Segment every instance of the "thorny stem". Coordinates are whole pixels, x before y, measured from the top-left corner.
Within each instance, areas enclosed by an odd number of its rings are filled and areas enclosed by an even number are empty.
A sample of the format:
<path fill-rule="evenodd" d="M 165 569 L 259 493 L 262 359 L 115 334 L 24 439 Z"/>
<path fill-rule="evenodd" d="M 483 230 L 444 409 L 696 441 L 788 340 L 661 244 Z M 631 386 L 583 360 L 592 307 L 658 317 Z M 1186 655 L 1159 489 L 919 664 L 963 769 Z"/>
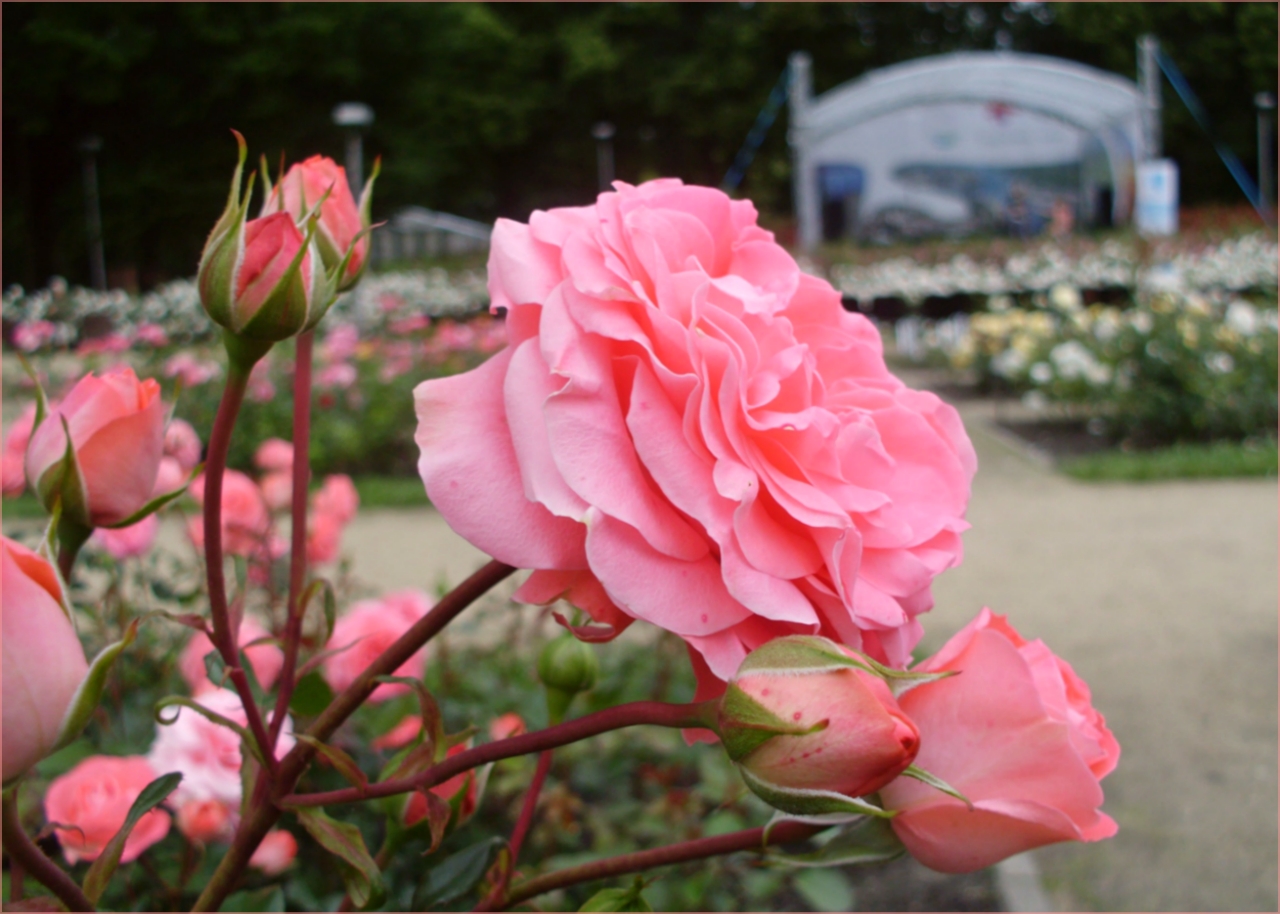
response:
<path fill-rule="evenodd" d="M 308 730 L 308 734 L 323 743 L 362 704 L 377 685 L 374 678 L 392 673 L 469 605 L 517 569 L 496 561 L 491 561 L 443 598 L 370 665 L 350 686 L 335 698 Z M 217 910 L 234 887 L 254 850 L 281 815 L 282 808 L 255 795 L 236 833 L 231 846 L 213 874 L 192 910 L 197 911 Z M 314 757 L 315 749 L 300 740 L 281 761 L 275 786 L 277 796 L 291 791 Z"/>
<path fill-rule="evenodd" d="M 747 850 L 764 851 L 765 826 L 670 845 L 663 847 L 616 856 L 545 874 L 517 884 L 494 910 L 505 910 L 543 893 L 581 883 L 647 870 L 655 867 L 692 861 Z M 788 844 L 811 836 L 830 826 L 787 821 L 776 824 L 769 832 L 769 845 Z"/>
<path fill-rule="evenodd" d="M 308 794 L 292 794 L 280 797 L 278 801 L 282 806 L 326 806 L 384 797 L 432 787 L 468 770 L 507 758 L 553 749 L 610 731 L 636 725 L 654 725 L 675 728 L 707 728 L 713 723 L 718 700 L 692 704 L 676 704 L 649 701 L 629 703 L 609 708 L 545 729 L 484 744 L 449 757 L 418 775 L 374 783 L 363 789 L 355 788 Z"/>
<path fill-rule="evenodd" d="M 54 893 L 71 912 L 90 912 L 96 909 L 70 876 L 45 855 L 31 840 L 22 828 L 17 807 L 16 790 L 11 790 L 3 797 L 3 835 L 4 851 L 32 877 Z"/>
<path fill-rule="evenodd" d="M 296 338 L 292 440 L 293 444 L 292 491 L 291 513 L 292 519 L 289 588 L 287 604 L 287 619 L 284 637 L 284 661 L 279 680 L 278 693 L 269 733 L 273 745 L 279 734 L 287 712 L 295 684 L 298 652 L 305 606 L 300 605 L 306 571 L 307 517 L 307 499 L 310 470 L 309 456 L 313 342 L 315 331 L 309 331 Z"/>
<path fill-rule="evenodd" d="M 240 698 L 246 714 L 248 725 L 267 762 L 269 771 L 274 778 L 278 766 L 273 748 L 275 742 L 269 738 L 239 658 L 235 633 L 231 629 L 223 567 L 222 530 L 222 499 L 223 481 L 232 431 L 247 387 L 248 371 L 232 361 L 229 368 L 228 378 L 211 433 L 206 464 L 203 514 L 205 555 L 214 643 L 222 657 L 228 674 Z"/>

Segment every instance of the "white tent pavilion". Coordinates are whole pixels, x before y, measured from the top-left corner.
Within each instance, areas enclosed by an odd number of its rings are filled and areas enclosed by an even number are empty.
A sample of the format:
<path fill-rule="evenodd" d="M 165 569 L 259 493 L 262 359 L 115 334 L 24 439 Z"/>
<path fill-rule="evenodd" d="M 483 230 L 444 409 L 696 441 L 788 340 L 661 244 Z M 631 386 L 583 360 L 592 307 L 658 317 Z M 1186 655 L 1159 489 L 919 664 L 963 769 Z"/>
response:
<path fill-rule="evenodd" d="M 960 234 L 982 226 L 981 211 L 987 203 L 1007 202 L 1010 186 L 1043 208 L 1047 199 L 1067 199 L 1080 219 L 1118 224 L 1132 218 L 1135 165 L 1145 158 L 1142 128 L 1143 99 L 1137 86 L 1128 79 L 1081 64 L 1047 56 L 1000 51 L 961 52 L 918 59 L 877 70 L 811 99 L 810 60 L 803 52 L 791 56 L 791 143 L 794 161 L 794 189 L 801 245 L 809 250 L 823 239 L 823 204 L 844 203 L 847 223 L 865 227 L 894 217 L 921 221 Z"/>

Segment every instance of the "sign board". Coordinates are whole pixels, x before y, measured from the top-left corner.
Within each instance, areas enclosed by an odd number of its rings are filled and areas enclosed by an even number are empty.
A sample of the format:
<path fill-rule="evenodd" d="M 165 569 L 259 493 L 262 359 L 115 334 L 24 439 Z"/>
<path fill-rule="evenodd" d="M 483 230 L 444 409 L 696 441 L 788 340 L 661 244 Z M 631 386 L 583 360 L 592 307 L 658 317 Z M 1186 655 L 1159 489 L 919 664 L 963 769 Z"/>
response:
<path fill-rule="evenodd" d="M 1178 229 L 1179 178 L 1177 164 L 1169 159 L 1160 159 L 1139 163 L 1137 171 L 1136 204 L 1136 226 L 1140 234 L 1150 236 L 1167 236 L 1176 234 Z"/>

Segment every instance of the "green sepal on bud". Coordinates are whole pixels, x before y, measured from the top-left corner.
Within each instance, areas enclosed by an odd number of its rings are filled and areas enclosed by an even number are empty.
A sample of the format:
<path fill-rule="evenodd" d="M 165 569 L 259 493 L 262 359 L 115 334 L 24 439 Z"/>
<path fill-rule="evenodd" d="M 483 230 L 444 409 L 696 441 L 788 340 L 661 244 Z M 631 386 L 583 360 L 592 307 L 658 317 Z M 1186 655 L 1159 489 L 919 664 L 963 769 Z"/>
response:
<path fill-rule="evenodd" d="M 735 684 L 730 682 L 721 701 L 718 723 L 718 731 L 725 749 L 731 760 L 738 763 L 766 742 L 778 735 L 802 736 L 823 731 L 828 725 L 826 719 L 806 728 L 789 723 L 754 699 Z"/>
<path fill-rule="evenodd" d="M 593 688 L 599 678 L 599 663 L 591 647 L 569 634 L 562 634 L 546 644 L 539 655 L 537 666 L 539 678 L 546 688 L 549 717 L 552 724 L 561 722 L 573 698 L 579 693 Z"/>
<path fill-rule="evenodd" d="M 843 668 L 859 669 L 884 679 L 896 698 L 915 686 L 956 675 L 955 670 L 938 673 L 914 672 L 889 667 L 863 654 L 854 652 L 852 656 L 834 642 L 820 636 L 794 635 L 774 639 L 748 655 L 740 666 L 735 678 L 766 673 L 793 674 L 813 674 L 834 671 Z"/>

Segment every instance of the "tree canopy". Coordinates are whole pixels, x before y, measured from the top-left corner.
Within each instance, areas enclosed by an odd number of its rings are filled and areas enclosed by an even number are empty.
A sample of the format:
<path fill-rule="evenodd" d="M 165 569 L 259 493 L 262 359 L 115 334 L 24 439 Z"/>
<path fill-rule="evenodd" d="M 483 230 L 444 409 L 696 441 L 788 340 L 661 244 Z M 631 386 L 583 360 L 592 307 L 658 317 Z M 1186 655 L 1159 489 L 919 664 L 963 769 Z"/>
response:
<path fill-rule="evenodd" d="M 1134 78 L 1137 36 L 1154 32 L 1205 103 L 1221 136 L 1252 169 L 1256 160 L 1254 92 L 1276 89 L 1277 4 L 927 3 L 920 4 L 624 3 L 599 4 L 121 3 L 4 4 L 3 11 L 3 282 L 41 285 L 53 274 L 87 282 L 81 140 L 88 134 L 104 139 L 98 161 L 107 266 L 134 265 L 144 285 L 193 273 L 204 238 L 223 204 L 235 153 L 229 127 L 246 134 L 254 158 L 265 153 L 274 172 L 282 152 L 290 161 L 317 151 L 342 159 L 344 137 L 329 118 L 337 102 L 360 99 L 377 113 L 365 146 L 367 160 L 382 154 L 384 167 L 375 201 L 376 219 L 412 203 L 490 221 L 498 215 L 524 219 L 533 208 L 587 203 L 597 190 L 592 124 L 605 118 L 616 125 L 617 176 L 630 182 L 665 174 L 704 184 L 719 184 L 792 51 L 809 50 L 818 94 L 877 67 L 928 54 L 995 47 L 999 31 L 1014 50 L 1059 55 Z M 1205 137 L 1170 90 L 1165 91 L 1165 150 L 1181 164 L 1184 201 L 1239 200 L 1239 193 Z M 742 188 L 769 217 L 786 219 L 791 207 L 784 111 L 761 148 Z"/>

